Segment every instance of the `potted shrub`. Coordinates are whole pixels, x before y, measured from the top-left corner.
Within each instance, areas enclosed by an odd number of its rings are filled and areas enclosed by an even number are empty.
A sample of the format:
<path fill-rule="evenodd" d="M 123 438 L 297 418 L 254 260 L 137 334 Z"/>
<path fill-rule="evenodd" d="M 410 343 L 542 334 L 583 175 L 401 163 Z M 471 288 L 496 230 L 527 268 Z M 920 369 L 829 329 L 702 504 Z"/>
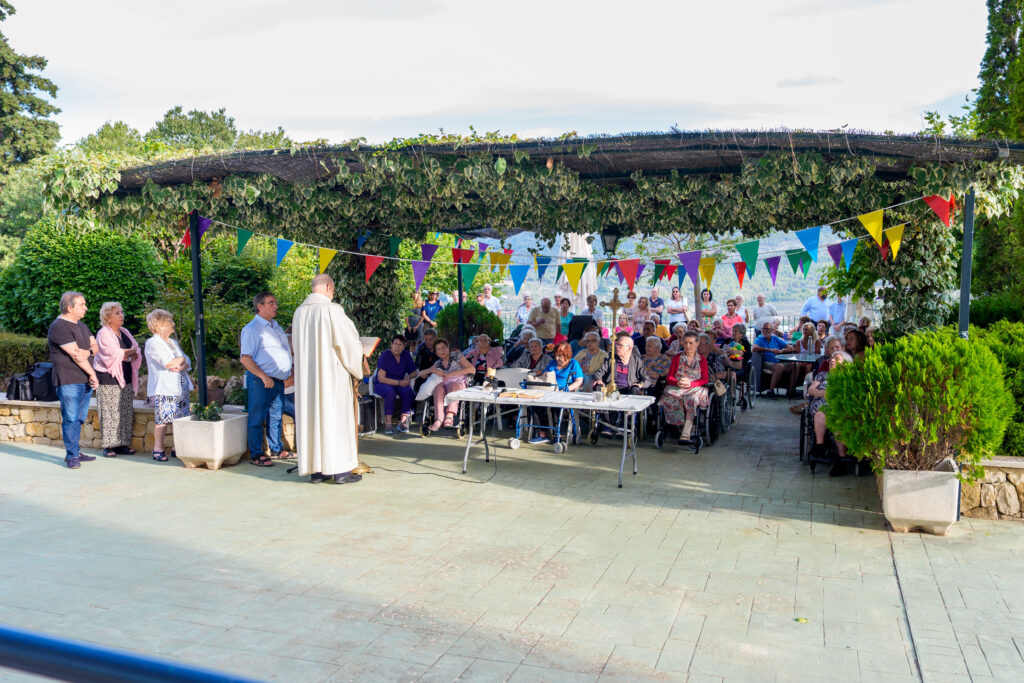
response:
<path fill-rule="evenodd" d="M 1003 369 L 986 344 L 961 339 L 950 328 L 906 336 L 868 351 L 863 360 L 838 367 L 828 380 L 826 413 L 828 427 L 858 458 L 869 460 L 875 473 L 881 474 L 881 490 L 884 515 L 896 532 L 918 528 L 941 535 L 956 521 L 959 497 L 959 479 L 970 483 L 984 474 L 981 464 L 1001 442 L 1005 427 L 1013 409 L 1011 395 L 1004 385 Z"/>
<path fill-rule="evenodd" d="M 175 419 L 173 423 L 174 444 L 177 456 L 189 469 L 205 464 L 210 470 L 218 470 L 223 464 L 234 465 L 248 451 L 246 433 L 247 415 L 243 413 L 222 415 L 220 405 L 212 404 L 203 407 L 198 404 L 192 404 L 192 415 Z"/>
<path fill-rule="evenodd" d="M 504 338 L 503 323 L 499 317 L 481 304 L 467 301 L 463 303 L 464 318 L 466 339 L 478 334 L 485 333 L 493 340 Z M 439 337 L 448 339 L 452 344 L 458 344 L 458 307 L 456 302 L 443 307 L 437 317 L 436 323 Z"/>

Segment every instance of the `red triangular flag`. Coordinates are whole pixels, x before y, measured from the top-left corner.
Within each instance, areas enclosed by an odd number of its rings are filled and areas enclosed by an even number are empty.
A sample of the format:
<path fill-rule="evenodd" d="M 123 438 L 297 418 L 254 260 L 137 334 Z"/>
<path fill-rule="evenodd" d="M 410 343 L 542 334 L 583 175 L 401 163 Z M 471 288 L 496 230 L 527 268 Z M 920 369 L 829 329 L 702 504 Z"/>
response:
<path fill-rule="evenodd" d="M 949 203 L 950 217 L 952 221 L 953 216 L 956 206 L 954 195 L 951 192 L 949 199 Z"/>
<path fill-rule="evenodd" d="M 742 288 L 746 269 L 746 263 L 742 261 L 732 263 L 734 269 L 737 276 L 740 288 Z"/>
<path fill-rule="evenodd" d="M 880 246 L 879 244 L 879 249 L 881 253 L 882 258 L 883 262 L 888 256 L 890 251 L 890 246 L 889 242 L 886 238 Z"/>
<path fill-rule="evenodd" d="M 191 244 L 190 227 L 186 227 L 183 235 L 180 241 L 186 248 L 190 248 Z"/>
<path fill-rule="evenodd" d="M 665 279 L 670 281 L 675 274 L 678 266 L 674 265 L 668 265 L 665 269 L 663 276 Z"/>
<path fill-rule="evenodd" d="M 923 200 L 936 214 L 944 223 L 948 227 L 951 223 L 952 215 L 955 205 L 955 201 L 952 194 L 948 200 L 938 195 L 934 195 L 922 198 Z"/>
<path fill-rule="evenodd" d="M 639 259 L 631 259 L 627 260 L 622 260 L 618 261 L 618 266 L 629 289 L 631 292 L 633 290 L 636 279 L 638 275 Z"/>
<path fill-rule="evenodd" d="M 370 278 L 385 257 L 376 255 L 366 254 L 365 257 L 365 274 L 366 282 L 368 282 Z"/>
<path fill-rule="evenodd" d="M 453 261 L 460 264 L 465 263 L 469 264 L 473 256 L 476 253 L 474 249 L 470 249 L 452 248 Z"/>

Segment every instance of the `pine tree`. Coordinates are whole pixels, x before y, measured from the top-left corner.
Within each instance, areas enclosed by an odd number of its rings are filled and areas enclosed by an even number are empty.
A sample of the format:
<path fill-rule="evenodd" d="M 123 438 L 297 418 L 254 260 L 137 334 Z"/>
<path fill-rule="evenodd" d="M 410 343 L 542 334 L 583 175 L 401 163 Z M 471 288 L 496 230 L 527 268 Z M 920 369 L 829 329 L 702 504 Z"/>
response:
<path fill-rule="evenodd" d="M 58 88 L 54 83 L 40 74 L 46 67 L 48 61 L 40 55 L 22 55 L 13 50 L 4 35 L 0 32 L 0 173 L 7 173 L 13 166 L 49 152 L 54 148 L 60 137 L 58 123 L 47 118 L 61 111 L 38 93 L 46 93 L 52 98 L 56 97 Z M 0 0 L 0 23 L 15 12 L 15 8 L 6 0 Z"/>
<path fill-rule="evenodd" d="M 988 46 L 982 61 L 979 77 L 981 82 L 976 103 L 979 131 L 982 137 L 1024 140 L 1024 53 L 1021 42 L 1024 29 L 1024 0 L 988 0 L 988 29 L 986 38 Z"/>

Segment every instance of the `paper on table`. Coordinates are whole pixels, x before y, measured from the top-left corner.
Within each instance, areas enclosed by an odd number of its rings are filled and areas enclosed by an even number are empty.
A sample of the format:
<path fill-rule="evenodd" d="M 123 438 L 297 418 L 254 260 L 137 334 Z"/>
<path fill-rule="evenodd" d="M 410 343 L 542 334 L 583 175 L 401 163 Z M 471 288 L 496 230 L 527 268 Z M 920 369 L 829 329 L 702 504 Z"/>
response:
<path fill-rule="evenodd" d="M 380 341 L 380 337 L 363 337 L 359 337 L 363 347 L 363 356 L 371 356 L 376 348 Z"/>

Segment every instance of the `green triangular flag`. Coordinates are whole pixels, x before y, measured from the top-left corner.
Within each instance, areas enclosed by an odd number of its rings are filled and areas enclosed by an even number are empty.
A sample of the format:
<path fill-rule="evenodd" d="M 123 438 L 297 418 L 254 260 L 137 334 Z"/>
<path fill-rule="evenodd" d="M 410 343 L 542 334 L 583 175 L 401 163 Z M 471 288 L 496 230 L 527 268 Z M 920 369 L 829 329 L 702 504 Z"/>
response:
<path fill-rule="evenodd" d="M 746 264 L 747 272 L 747 277 L 752 277 L 754 274 L 759 252 L 759 239 L 753 241 L 735 245 L 742 261 Z"/>
<path fill-rule="evenodd" d="M 563 267 L 560 263 L 557 267 L 555 280 L 556 286 L 561 276 L 563 272 Z"/>
<path fill-rule="evenodd" d="M 652 286 L 657 284 L 665 269 L 667 265 L 667 261 L 658 259 L 660 260 L 654 262 L 655 266 L 653 276 L 651 282 Z"/>
<path fill-rule="evenodd" d="M 796 274 L 799 268 L 806 252 L 802 249 L 793 249 L 789 250 L 786 250 L 786 254 L 794 274 Z"/>
<path fill-rule="evenodd" d="M 603 276 L 604 272 L 607 270 L 610 265 L 610 261 L 602 261 L 598 263 L 598 271 L 597 276 L 599 277 Z"/>
<path fill-rule="evenodd" d="M 473 264 L 463 264 L 459 265 L 462 274 L 463 286 L 464 291 L 469 291 L 481 266 L 480 262 Z"/>
<path fill-rule="evenodd" d="M 237 248 L 236 255 L 240 255 L 249 240 L 253 235 L 252 231 L 236 228 L 237 238 Z"/>
<path fill-rule="evenodd" d="M 393 237 L 389 237 L 389 254 L 392 258 L 396 256 L 402 240 L 401 238 Z"/>

